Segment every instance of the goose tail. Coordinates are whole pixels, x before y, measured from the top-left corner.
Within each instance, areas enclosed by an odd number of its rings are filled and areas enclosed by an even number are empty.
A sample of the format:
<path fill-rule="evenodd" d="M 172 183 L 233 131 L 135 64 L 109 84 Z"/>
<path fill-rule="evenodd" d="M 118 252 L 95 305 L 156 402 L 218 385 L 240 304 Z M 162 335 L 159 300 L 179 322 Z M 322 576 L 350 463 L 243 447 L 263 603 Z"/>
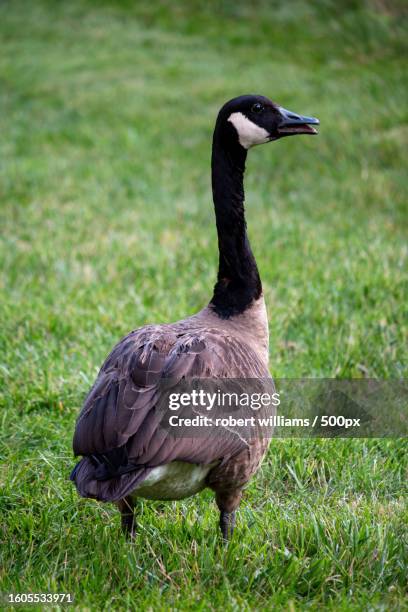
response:
<path fill-rule="evenodd" d="M 109 477 L 108 473 L 101 474 L 101 465 L 97 463 L 93 457 L 85 456 L 75 466 L 70 475 L 70 480 L 73 481 L 80 496 L 94 499 L 105 502 L 114 502 L 119 500 L 130 494 L 146 477 L 152 469 L 142 466 L 136 467 L 132 465 L 132 469 L 126 472 Z"/>

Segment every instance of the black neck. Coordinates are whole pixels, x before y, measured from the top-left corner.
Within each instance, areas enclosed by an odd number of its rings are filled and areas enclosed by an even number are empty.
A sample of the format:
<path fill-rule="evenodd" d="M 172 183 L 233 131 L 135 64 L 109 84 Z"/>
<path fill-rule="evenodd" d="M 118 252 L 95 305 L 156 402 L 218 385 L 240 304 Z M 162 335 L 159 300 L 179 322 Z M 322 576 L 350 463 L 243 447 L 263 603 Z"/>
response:
<path fill-rule="evenodd" d="M 222 138 L 216 129 L 214 133 L 212 156 L 212 186 L 218 236 L 219 254 L 219 265 L 217 282 L 214 288 L 214 294 L 210 304 L 220 317 L 226 318 L 243 312 L 250 306 L 254 299 L 258 299 L 263 291 L 255 259 L 250 247 L 246 229 L 244 202 L 244 190 L 243 181 L 247 151 L 235 140 Z"/>

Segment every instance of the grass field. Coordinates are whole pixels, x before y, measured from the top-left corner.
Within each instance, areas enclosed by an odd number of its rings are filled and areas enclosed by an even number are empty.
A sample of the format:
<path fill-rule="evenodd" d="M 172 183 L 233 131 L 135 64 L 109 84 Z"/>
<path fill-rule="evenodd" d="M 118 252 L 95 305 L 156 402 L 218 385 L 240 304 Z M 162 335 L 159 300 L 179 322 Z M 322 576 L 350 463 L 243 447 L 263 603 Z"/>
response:
<path fill-rule="evenodd" d="M 261 472 L 248 488 L 240 510 L 236 536 L 226 552 L 220 548 L 215 505 L 209 492 L 177 504 L 140 503 L 140 531 L 134 546 L 121 537 L 117 509 L 78 498 L 67 478 L 74 463 L 71 450 L 73 426 L 83 398 L 110 348 L 126 332 L 145 323 L 176 320 L 200 309 L 210 298 L 218 258 L 209 180 L 210 143 L 215 114 L 225 99 L 247 92 L 266 94 L 293 111 L 319 116 L 322 124 L 319 137 L 289 139 L 250 151 L 246 184 L 249 232 L 263 279 L 271 331 L 270 368 L 275 377 L 356 377 L 401 378 L 407 375 L 407 210 L 403 168 L 408 133 L 406 123 L 406 28 L 402 2 L 321 1 L 193 2 L 15 2 L 0 3 L 0 101 L 1 281 L 0 592 L 72 592 L 78 609 L 128 609 L 233 610 L 266 609 L 407 610 L 407 446 L 403 440 L 274 440 Z"/>

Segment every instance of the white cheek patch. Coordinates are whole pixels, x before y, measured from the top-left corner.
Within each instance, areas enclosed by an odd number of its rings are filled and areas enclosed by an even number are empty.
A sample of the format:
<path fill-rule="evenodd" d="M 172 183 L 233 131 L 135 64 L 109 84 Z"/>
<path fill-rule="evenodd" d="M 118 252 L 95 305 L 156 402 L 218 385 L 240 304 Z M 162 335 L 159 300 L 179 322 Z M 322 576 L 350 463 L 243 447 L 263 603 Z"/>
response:
<path fill-rule="evenodd" d="M 228 119 L 234 126 L 238 134 L 239 143 L 246 149 L 248 149 L 252 146 L 265 143 L 269 141 L 269 134 L 265 129 L 257 125 L 251 121 L 241 112 L 235 112 L 230 115 Z"/>

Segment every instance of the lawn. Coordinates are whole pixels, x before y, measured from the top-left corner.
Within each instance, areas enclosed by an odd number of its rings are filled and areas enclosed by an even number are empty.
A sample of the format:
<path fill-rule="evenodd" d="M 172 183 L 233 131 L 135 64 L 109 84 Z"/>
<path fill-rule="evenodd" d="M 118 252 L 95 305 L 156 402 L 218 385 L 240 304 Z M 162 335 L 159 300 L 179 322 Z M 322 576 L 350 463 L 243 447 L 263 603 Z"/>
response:
<path fill-rule="evenodd" d="M 210 491 L 180 503 L 139 502 L 139 534 L 134 545 L 121 536 L 117 509 L 79 498 L 67 478 L 74 462 L 70 445 L 76 414 L 104 358 L 120 336 L 145 323 L 177 320 L 200 309 L 210 298 L 217 263 L 216 240 L 209 176 L 211 135 L 216 114 L 223 101 L 243 93 L 262 93 L 294 111 L 320 117 L 320 136 L 289 139 L 250 151 L 246 184 L 248 227 L 263 281 L 270 326 L 270 370 L 275 377 L 402 378 L 407 375 L 407 203 L 403 162 L 406 157 L 406 25 L 403 2 L 358 0 L 194 2 L 18 1 L 0 3 L 0 187 L 1 207 L 0 454 L 0 590 L 4 592 L 71 592 L 77 609 L 156 609 L 205 610 L 296 609 L 395 610 L 407 607 L 407 447 L 404 440 L 274 440 L 262 469 L 247 489 L 238 518 L 238 531 L 226 551 L 219 544 L 216 509 Z"/>

